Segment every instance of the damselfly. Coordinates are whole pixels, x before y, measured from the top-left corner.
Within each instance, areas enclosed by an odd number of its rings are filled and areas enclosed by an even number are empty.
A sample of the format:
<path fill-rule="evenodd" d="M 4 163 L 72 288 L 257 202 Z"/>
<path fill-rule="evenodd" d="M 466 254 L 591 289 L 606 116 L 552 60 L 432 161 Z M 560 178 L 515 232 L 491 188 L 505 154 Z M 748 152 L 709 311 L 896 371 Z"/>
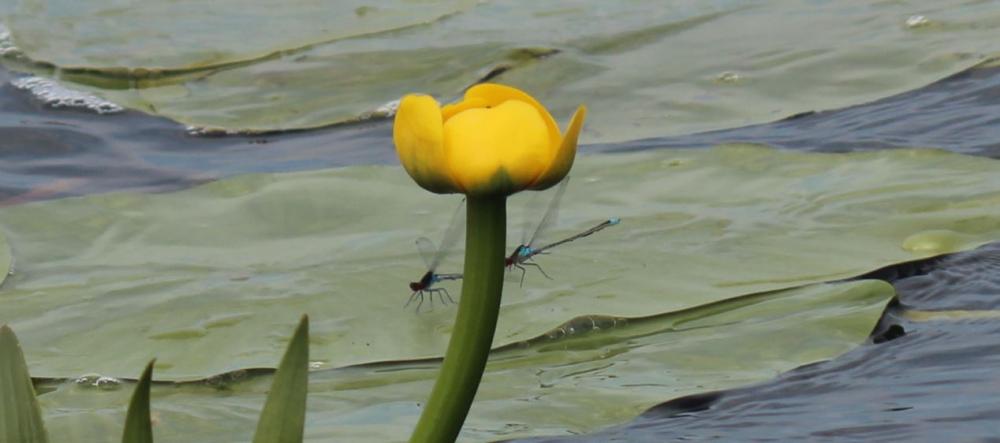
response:
<path fill-rule="evenodd" d="M 464 212 L 465 200 L 463 199 L 453 216 L 438 248 L 435 248 L 433 242 L 425 237 L 418 238 L 415 243 L 428 269 L 419 280 L 408 284 L 412 293 L 404 307 L 408 307 L 414 300 L 419 300 L 416 311 L 419 312 L 424 302 L 425 293 L 429 296 L 431 306 L 433 310 L 433 298 L 436 293 L 442 304 L 446 304 L 445 296 L 452 304 L 456 303 L 445 288 L 432 287 L 437 283 L 446 280 L 457 280 L 462 278 L 462 274 L 440 274 L 435 272 L 437 268 L 453 247 L 460 237 L 464 227 Z"/>
<path fill-rule="evenodd" d="M 547 278 L 552 279 L 538 264 L 532 261 L 535 256 L 541 254 L 557 246 L 588 236 L 606 228 L 620 223 L 620 218 L 610 218 L 584 231 L 558 241 L 537 247 L 535 245 L 541 234 L 556 221 L 558 214 L 558 206 L 568 184 L 569 176 L 559 184 L 551 201 L 542 219 L 534 231 L 530 239 L 517 246 L 511 254 L 505 258 L 505 266 L 509 271 L 512 267 L 522 271 L 520 283 L 523 287 L 523 282 L 526 272 L 525 266 L 532 266 L 536 268 Z"/>

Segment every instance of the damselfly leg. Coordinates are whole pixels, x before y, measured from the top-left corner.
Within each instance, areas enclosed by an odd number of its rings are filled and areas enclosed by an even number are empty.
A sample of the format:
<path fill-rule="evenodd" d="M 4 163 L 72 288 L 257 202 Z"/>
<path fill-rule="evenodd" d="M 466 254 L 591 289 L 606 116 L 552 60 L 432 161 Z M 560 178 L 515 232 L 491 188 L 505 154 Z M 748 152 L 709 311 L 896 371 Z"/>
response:
<path fill-rule="evenodd" d="M 429 290 L 429 292 L 434 293 L 436 292 L 443 305 L 446 304 L 444 297 L 447 297 L 448 302 L 452 304 L 457 304 L 451 296 L 449 292 L 444 288 L 434 288 Z"/>
<path fill-rule="evenodd" d="M 553 280 L 553 278 L 546 273 L 540 265 L 534 262 L 528 261 L 523 261 L 516 266 L 522 271 L 521 284 L 523 288 L 523 282 L 526 272 L 525 268 L 522 266 L 532 266 L 539 270 L 540 273 L 549 280 Z"/>
<path fill-rule="evenodd" d="M 415 310 L 418 314 L 420 312 L 425 301 L 425 294 L 427 295 L 431 311 L 433 311 L 434 296 L 436 293 L 442 305 L 447 305 L 448 303 L 457 304 L 445 288 L 430 288 L 413 292 L 404 307 L 405 310 L 415 299 L 419 302 Z"/>

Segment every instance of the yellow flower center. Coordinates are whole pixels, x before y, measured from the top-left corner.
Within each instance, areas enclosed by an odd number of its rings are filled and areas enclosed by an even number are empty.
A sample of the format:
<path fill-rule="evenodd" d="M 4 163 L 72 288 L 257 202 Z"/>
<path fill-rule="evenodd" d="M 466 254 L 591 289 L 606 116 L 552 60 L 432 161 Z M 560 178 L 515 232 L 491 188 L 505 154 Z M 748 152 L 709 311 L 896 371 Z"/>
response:
<path fill-rule="evenodd" d="M 452 176 L 461 187 L 467 190 L 478 189 L 490 184 L 502 184 L 496 180 L 514 183 L 532 183 L 552 162 L 555 147 L 551 146 L 549 130 L 544 119 L 532 105 L 516 100 L 508 100 L 494 107 L 465 109 L 449 117 L 444 123 L 444 151 Z"/>

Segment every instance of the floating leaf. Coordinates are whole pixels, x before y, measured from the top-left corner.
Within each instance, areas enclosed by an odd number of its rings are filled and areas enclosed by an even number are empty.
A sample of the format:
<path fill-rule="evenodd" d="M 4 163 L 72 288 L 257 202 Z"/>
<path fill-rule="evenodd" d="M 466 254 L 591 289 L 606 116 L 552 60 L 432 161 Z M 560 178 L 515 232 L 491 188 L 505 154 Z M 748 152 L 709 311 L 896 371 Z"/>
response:
<path fill-rule="evenodd" d="M 849 2 L 814 3 L 777 0 L 753 2 L 687 2 L 669 9 L 657 3 L 591 2 L 570 6 L 545 2 L 392 1 L 387 3 L 295 1 L 276 9 L 267 1 L 220 0 L 210 3 L 139 1 L 124 9 L 116 0 L 93 0 L 70 6 L 50 0 L 15 1 L 0 18 L 10 27 L 13 43 L 35 60 L 52 62 L 60 80 L 92 85 L 103 98 L 195 126 L 244 130 L 309 128 L 353 120 L 406 92 L 428 92 L 447 100 L 460 95 L 461 88 L 485 76 L 530 91 L 558 116 L 569 116 L 582 101 L 590 107 L 586 140 L 623 140 L 724 128 L 768 121 L 806 111 L 829 109 L 863 103 L 917 88 L 966 68 L 996 51 L 1000 14 L 993 4 L 950 0 L 924 5 L 919 12 L 945 26 L 909 31 L 903 22 L 915 12 L 908 2 L 880 2 L 859 7 Z M 510 53 L 538 46 L 560 52 L 535 63 L 521 63 Z"/>
<path fill-rule="evenodd" d="M 4 17 L 14 43 L 36 61 L 53 64 L 65 69 L 84 69 L 114 73 L 132 69 L 154 76 L 158 70 L 184 70 L 220 68 L 232 64 L 260 59 L 316 44 L 405 28 L 432 22 L 467 8 L 474 2 L 464 0 L 415 3 L 406 1 L 380 2 L 377 7 L 364 0 L 351 0 L 332 3 L 314 0 L 295 1 L 278 8 L 266 1 L 219 0 L 209 3 L 141 1 L 124 8 L 114 0 L 96 0 L 67 7 L 50 0 L 27 0 L 10 9 Z"/>
<path fill-rule="evenodd" d="M 47 442 L 48 438 L 27 366 L 18 340 L 11 328 L 6 325 L 0 325 L 0 441 L 6 442 L 43 443 Z"/>
<path fill-rule="evenodd" d="M 270 335 L 303 312 L 312 314 L 313 355 L 331 367 L 369 362 L 441 356 L 450 333 L 455 307 L 435 305 L 433 311 L 417 314 L 403 306 L 410 293 L 407 285 L 425 271 L 412 241 L 420 236 L 439 237 L 460 199 L 430 195 L 415 186 L 399 167 L 352 167 L 323 171 L 238 177 L 179 192 L 153 195 L 116 193 L 13 206 L 0 211 L 0 224 L 18 247 L 20 278 L 7 284 L 0 298 L 0 318 L 32 337 L 33 373 L 48 376 L 71 376 L 94 372 L 117 377 L 146 363 L 146 355 L 157 354 L 159 380 L 197 378 L 240 368 L 273 366 L 285 343 Z M 893 151 L 851 154 L 804 154 L 747 146 L 701 150 L 669 150 L 623 155 L 580 156 L 562 203 L 559 222 L 541 242 L 566 236 L 612 216 L 621 216 L 622 224 L 558 248 L 536 260 L 554 280 L 529 270 L 523 288 L 508 284 L 494 344 L 499 346 L 540 336 L 564 321 L 586 315 L 633 317 L 676 311 L 737 296 L 854 276 L 894 263 L 975 246 L 1000 237 L 1000 161 L 933 151 Z M 945 230 L 958 234 L 932 248 L 904 249 L 905 240 L 919 233 Z M 540 219 L 542 214 L 522 214 L 523 197 L 514 197 L 509 206 L 511 220 Z M 461 254 L 453 254 L 440 267 L 441 272 L 460 272 Z M 441 286 L 457 292 L 458 284 L 442 281 Z"/>
<path fill-rule="evenodd" d="M 135 388 L 127 411 L 122 440 L 123 443 L 152 443 L 153 439 L 152 426 L 150 412 L 150 386 L 155 359 L 147 364 Z"/>
<path fill-rule="evenodd" d="M 767 379 L 798 366 L 832 358 L 865 341 L 895 291 L 883 281 L 864 281 L 839 284 L 819 284 L 790 290 L 750 295 L 645 319 L 627 319 L 597 315 L 577 318 L 549 332 L 552 337 L 493 353 L 461 441 L 496 441 L 518 436 L 579 433 L 630 420 L 645 409 L 666 400 L 687 394 L 741 386 Z M 308 429 L 311 441 L 379 442 L 407 440 L 438 372 L 438 362 L 401 362 L 332 370 L 319 370 L 309 373 Z M 156 430 L 170 441 L 198 441 L 203 443 L 251 441 L 259 408 L 272 385 L 271 376 L 254 377 L 237 372 L 228 377 L 213 377 L 203 383 L 153 387 L 162 423 Z M 114 408 L 127 401 L 125 392 L 100 392 L 66 384 L 47 384 L 46 402 L 60 411 L 48 419 L 52 435 L 98 440 L 103 433 L 115 433 L 120 425 L 111 421 L 97 427 L 102 408 Z M 236 379 L 222 384 L 219 379 Z"/>
<path fill-rule="evenodd" d="M 309 324 L 307 316 L 303 316 L 290 342 L 274 376 L 272 385 L 258 423 L 253 443 L 300 443 L 303 438 L 309 373 Z"/>

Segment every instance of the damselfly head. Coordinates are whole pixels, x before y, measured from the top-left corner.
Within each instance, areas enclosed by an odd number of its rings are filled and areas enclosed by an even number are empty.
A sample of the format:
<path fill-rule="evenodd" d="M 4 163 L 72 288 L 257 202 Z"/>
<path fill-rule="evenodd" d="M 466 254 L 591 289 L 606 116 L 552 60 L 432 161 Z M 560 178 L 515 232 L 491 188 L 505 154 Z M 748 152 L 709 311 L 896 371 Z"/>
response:
<path fill-rule="evenodd" d="M 422 290 L 423 288 L 420 282 L 410 282 L 409 284 L 409 288 L 414 292 Z"/>
<path fill-rule="evenodd" d="M 609 224 L 614 225 L 616 225 L 620 223 L 621 222 L 620 218 L 616 217 L 615 217 L 608 219 Z"/>
<path fill-rule="evenodd" d="M 518 262 L 522 258 L 524 257 L 524 252 L 523 252 L 526 246 L 522 244 L 516 247 L 508 257 L 505 257 L 504 264 L 505 262 L 505 267 L 509 267 Z"/>

